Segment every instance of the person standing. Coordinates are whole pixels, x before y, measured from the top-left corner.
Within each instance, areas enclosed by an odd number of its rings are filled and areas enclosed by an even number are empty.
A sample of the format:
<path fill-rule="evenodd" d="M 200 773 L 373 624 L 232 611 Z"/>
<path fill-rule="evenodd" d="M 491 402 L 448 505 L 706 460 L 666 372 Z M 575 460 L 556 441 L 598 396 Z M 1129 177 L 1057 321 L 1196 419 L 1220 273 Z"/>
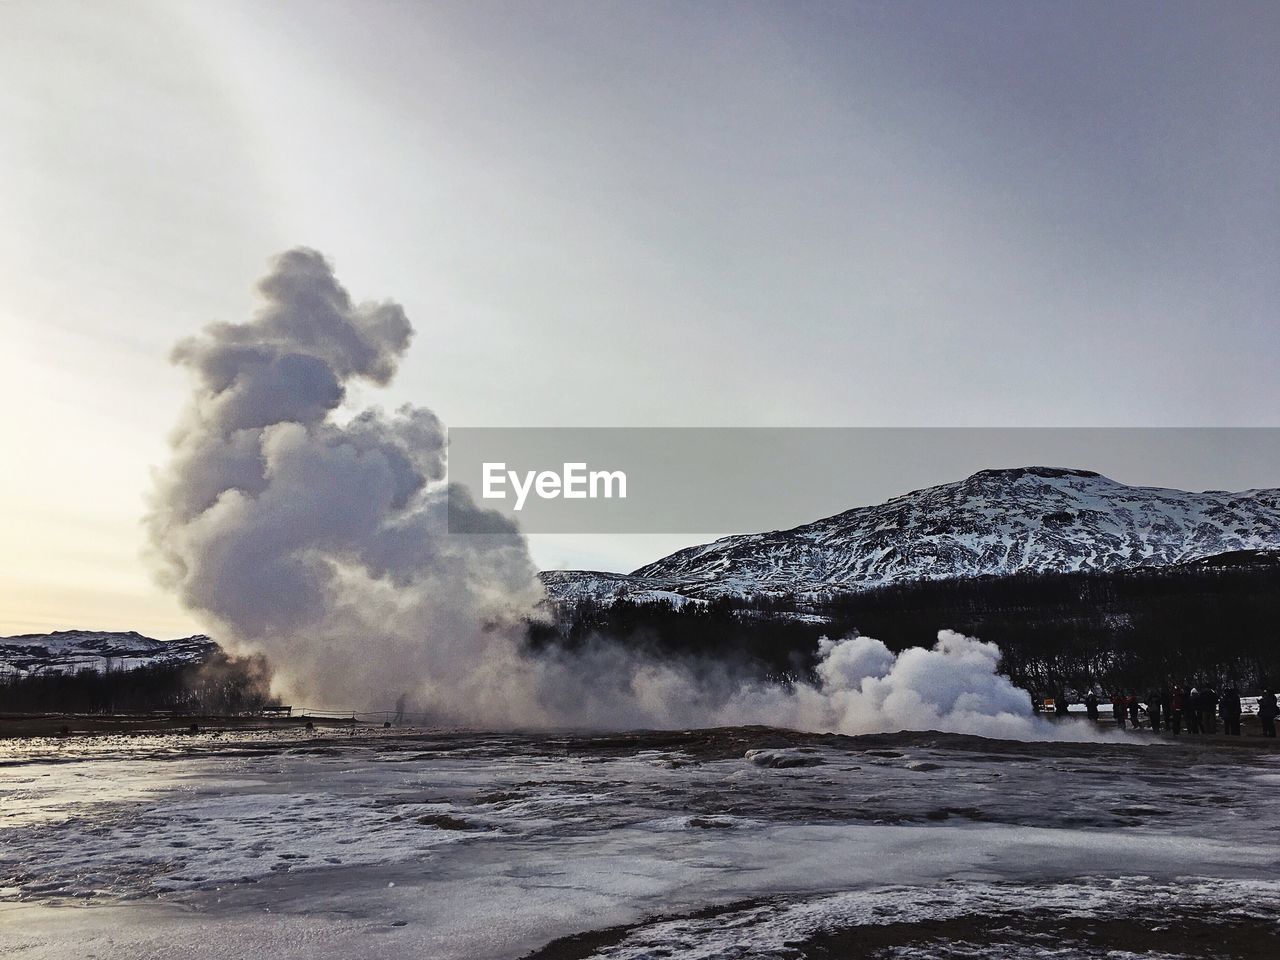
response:
<path fill-rule="evenodd" d="M 1202 732 L 1209 734 L 1217 734 L 1217 719 L 1218 695 L 1212 687 L 1207 687 L 1201 693 L 1201 724 Z"/>
<path fill-rule="evenodd" d="M 1180 735 L 1182 731 L 1183 716 L 1186 704 L 1184 694 L 1180 686 L 1175 685 L 1170 698 L 1170 707 L 1168 717 L 1170 731 L 1176 735 Z"/>
<path fill-rule="evenodd" d="M 1119 729 L 1124 730 L 1126 723 L 1126 700 L 1122 692 L 1118 690 L 1113 695 L 1112 706 L 1113 716 L 1116 724 Z"/>
<path fill-rule="evenodd" d="M 1280 706 L 1277 702 L 1277 697 L 1274 691 L 1266 691 L 1260 699 L 1258 715 L 1261 723 L 1263 736 L 1273 738 L 1277 736 L 1276 720 L 1280 713 Z"/>
<path fill-rule="evenodd" d="M 1099 720 L 1099 711 L 1098 698 L 1091 688 L 1084 698 L 1084 702 L 1088 719 L 1095 722 Z"/>
<path fill-rule="evenodd" d="M 1201 730 L 1201 713 L 1202 709 L 1201 694 L 1198 688 L 1192 686 L 1187 699 L 1187 725 L 1189 734 L 1199 734 Z"/>
<path fill-rule="evenodd" d="M 1135 729 L 1140 729 L 1140 704 L 1135 692 L 1131 690 L 1126 698 L 1126 703 L 1130 722 Z"/>
<path fill-rule="evenodd" d="M 1163 693 L 1158 689 L 1152 689 L 1147 696 L 1147 713 L 1150 720 L 1151 726 L 1153 732 L 1159 732 L 1162 728 L 1162 709 Z"/>
<path fill-rule="evenodd" d="M 1233 686 L 1228 686 L 1223 692 L 1219 705 L 1219 709 L 1224 727 L 1224 733 L 1229 736 L 1240 736 L 1242 707 L 1241 700 L 1238 690 Z"/>

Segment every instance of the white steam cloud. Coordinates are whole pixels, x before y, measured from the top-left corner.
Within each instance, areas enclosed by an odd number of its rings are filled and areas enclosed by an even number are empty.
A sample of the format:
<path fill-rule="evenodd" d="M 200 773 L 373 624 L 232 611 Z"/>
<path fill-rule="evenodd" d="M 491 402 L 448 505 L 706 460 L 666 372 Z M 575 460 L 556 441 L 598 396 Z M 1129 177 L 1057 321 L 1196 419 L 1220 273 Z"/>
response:
<path fill-rule="evenodd" d="M 914 648 L 897 655 L 868 637 L 822 642 L 817 685 L 743 684 L 728 673 L 655 662 L 603 642 L 582 653 L 528 654 L 524 645 L 526 619 L 536 616 L 542 592 L 522 536 L 500 515 L 474 507 L 464 491 L 444 487 L 444 431 L 437 416 L 420 407 L 352 412 L 343 406 L 349 383 L 388 384 L 414 333 L 402 309 L 392 302 L 354 305 L 319 252 L 296 248 L 278 257 L 258 288 L 264 305 L 248 323 L 217 323 L 176 347 L 173 358 L 195 374 L 195 398 L 173 438 L 173 459 L 159 477 L 147 525 L 162 579 L 230 645 L 268 654 L 285 694 L 309 705 L 381 709 L 406 692 L 412 704 L 445 722 L 481 726 L 644 728 L 756 723 L 847 733 L 925 729 L 1025 738 L 1052 737 L 1056 728 L 1032 717 L 1028 695 L 997 673 L 997 647 L 944 630 L 933 650 Z M 490 534 L 448 535 L 445 508 L 451 495 L 453 510 L 473 510 Z"/>
<path fill-rule="evenodd" d="M 913 647 L 895 655 L 881 641 L 863 636 L 833 642 L 825 638 L 820 643 L 819 686 L 802 685 L 781 702 L 762 701 L 750 693 L 739 697 L 738 710 L 775 709 L 775 724 L 807 729 L 853 734 L 875 731 L 933 730 L 1017 739 L 1040 739 L 1081 730 L 1060 729 L 1032 715 L 1029 695 L 997 672 L 1001 653 L 997 646 L 945 629 L 932 649 Z"/>

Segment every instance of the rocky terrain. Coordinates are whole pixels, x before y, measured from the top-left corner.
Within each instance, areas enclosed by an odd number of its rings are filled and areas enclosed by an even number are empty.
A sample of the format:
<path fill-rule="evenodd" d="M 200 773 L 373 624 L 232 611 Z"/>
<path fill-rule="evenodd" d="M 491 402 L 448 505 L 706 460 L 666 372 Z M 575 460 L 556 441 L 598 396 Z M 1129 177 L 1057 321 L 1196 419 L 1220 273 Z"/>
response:
<path fill-rule="evenodd" d="M 983 470 L 963 480 L 908 493 L 875 506 L 859 507 L 788 530 L 731 536 L 678 551 L 626 575 L 585 571 L 550 571 L 542 574 L 551 600 L 572 602 L 589 597 L 605 602 L 624 596 L 642 602 L 674 596 L 703 599 L 791 594 L 825 595 L 905 582 L 1016 574 L 1127 570 L 1199 562 L 1218 555 L 1280 549 L 1280 490 L 1190 492 L 1125 485 L 1091 471 L 1048 467 Z"/>
<path fill-rule="evenodd" d="M 149 665 L 203 662 L 219 649 L 218 644 L 203 634 L 165 641 L 147 637 L 135 632 L 117 632 L 70 630 L 44 634 L 34 634 L 0 637 L 0 670 L 26 676 L 35 673 L 74 673 L 85 668 L 101 672 L 130 670 Z"/>

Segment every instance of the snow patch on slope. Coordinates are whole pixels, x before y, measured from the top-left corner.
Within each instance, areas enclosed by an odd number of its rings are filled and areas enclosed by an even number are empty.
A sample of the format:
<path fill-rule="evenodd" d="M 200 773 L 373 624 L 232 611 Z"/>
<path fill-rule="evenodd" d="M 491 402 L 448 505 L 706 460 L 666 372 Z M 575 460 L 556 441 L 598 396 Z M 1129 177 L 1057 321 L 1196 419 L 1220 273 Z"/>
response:
<path fill-rule="evenodd" d="M 1032 573 L 1127 570 L 1145 566 L 1170 566 L 1241 551 L 1273 551 L 1280 547 L 1280 490 L 1193 493 L 1161 488 L 1128 486 L 1090 471 L 1045 467 L 980 471 L 964 480 L 909 493 L 876 506 L 862 507 L 788 530 L 733 536 L 682 550 L 626 575 L 567 570 L 542 576 L 552 600 L 569 601 L 586 596 L 608 599 L 635 590 L 670 592 L 697 598 L 793 593 L 802 598 L 911 581 Z"/>
<path fill-rule="evenodd" d="M 124 671 L 152 665 L 203 662 L 218 649 L 218 644 L 203 634 L 166 641 L 147 637 L 135 632 L 116 632 L 71 630 L 44 634 L 31 634 L 0 637 L 0 670 L 24 676 L 34 673 L 74 673 L 84 669 Z"/>

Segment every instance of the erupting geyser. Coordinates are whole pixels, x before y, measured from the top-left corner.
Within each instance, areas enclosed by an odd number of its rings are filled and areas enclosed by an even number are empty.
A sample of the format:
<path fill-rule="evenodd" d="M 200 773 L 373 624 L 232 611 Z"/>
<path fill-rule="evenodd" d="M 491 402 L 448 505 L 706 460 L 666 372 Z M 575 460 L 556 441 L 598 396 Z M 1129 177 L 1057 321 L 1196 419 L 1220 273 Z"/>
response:
<path fill-rule="evenodd" d="M 390 415 L 374 408 L 353 414 L 342 409 L 347 385 L 356 380 L 388 384 L 414 333 L 402 309 L 392 302 L 354 305 L 319 252 L 297 248 L 281 255 L 258 287 L 264 302 L 254 319 L 242 324 L 218 323 L 176 347 L 173 358 L 196 374 L 194 401 L 174 436 L 172 461 L 159 479 L 149 524 L 152 542 L 162 561 L 162 577 L 190 608 L 209 618 L 223 639 L 268 653 L 291 695 L 324 705 L 359 706 L 389 703 L 411 684 L 416 698 L 450 710 L 487 716 L 489 699 L 502 696 L 488 678 L 469 684 L 483 665 L 500 673 L 504 659 L 514 657 L 523 621 L 541 595 L 524 543 L 516 531 L 492 514 L 493 535 L 445 536 L 444 431 L 430 410 L 405 406 Z"/>
<path fill-rule="evenodd" d="M 354 305 L 319 252 L 298 248 L 280 255 L 258 288 L 264 305 L 246 324 L 216 323 L 175 348 L 174 359 L 194 372 L 196 386 L 191 406 L 173 438 L 173 460 L 159 476 L 148 526 L 164 582 L 226 642 L 268 654 L 286 693 L 311 705 L 382 708 L 407 691 L 410 703 L 444 722 L 484 726 L 679 727 L 756 723 L 849 733 L 907 729 L 931 729 L 1016 737 L 1052 737 L 1056 729 L 1032 717 L 1028 696 L 996 671 L 1000 653 L 994 646 L 944 630 L 933 650 L 914 648 L 896 656 L 878 641 L 863 637 L 823 642 L 818 684 L 789 687 L 742 681 L 726 669 L 694 668 L 646 659 L 613 644 L 599 643 L 580 653 L 527 654 L 524 628 L 543 594 L 522 538 L 506 519 L 473 506 L 464 491 L 445 487 L 444 431 L 436 415 L 423 408 L 353 411 L 343 406 L 349 383 L 388 384 L 414 333 L 402 309 L 392 302 Z M 446 533 L 447 498 L 455 510 L 472 509 L 487 535 Z"/>

